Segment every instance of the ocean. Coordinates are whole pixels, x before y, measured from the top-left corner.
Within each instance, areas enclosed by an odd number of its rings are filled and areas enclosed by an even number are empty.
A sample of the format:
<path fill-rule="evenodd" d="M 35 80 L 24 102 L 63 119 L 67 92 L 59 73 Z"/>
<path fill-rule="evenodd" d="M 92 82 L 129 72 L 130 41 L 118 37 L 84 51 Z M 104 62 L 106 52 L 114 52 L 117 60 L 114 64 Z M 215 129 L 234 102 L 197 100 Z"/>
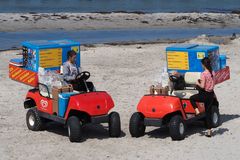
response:
<path fill-rule="evenodd" d="M 86 12 L 142 12 L 146 13 L 161 12 L 221 12 L 228 13 L 234 11 L 240 11 L 240 0 L 0 0 L 0 12 L 5 13 L 20 12 L 24 13 L 33 12 L 42 12 L 40 13 L 47 12 L 79 12 L 83 13 Z"/>
<path fill-rule="evenodd" d="M 223 13 L 240 12 L 240 0 L 0 0 L 0 13 L 36 13 L 34 12 L 42 13 L 65 12 L 79 12 L 83 13 L 88 12 L 99 12 L 103 13 L 114 12 L 129 12 L 144 13 L 167 12 L 219 12 Z M 108 43 L 125 42 L 146 42 L 158 40 L 164 40 L 168 39 L 172 40 L 186 38 L 192 38 L 202 34 L 221 35 L 230 35 L 233 33 L 240 34 L 240 28 L 225 28 L 221 29 L 199 28 L 177 29 L 171 28 L 173 29 L 132 29 L 98 30 L 79 30 L 75 31 L 53 30 L 41 30 L 25 32 L 0 32 L 0 50 L 2 50 L 20 47 L 20 43 L 27 40 L 52 39 L 65 39 L 72 39 L 78 41 L 82 44 Z"/>
<path fill-rule="evenodd" d="M 146 42 L 160 40 L 177 40 L 195 37 L 199 35 L 204 34 L 215 36 L 223 36 L 230 35 L 234 33 L 240 34 L 240 28 L 222 28 L 222 29 L 196 28 L 179 29 L 129 29 L 107 30 L 82 30 L 74 31 L 54 30 L 50 30 L 44 31 L 42 30 L 25 32 L 0 32 L 0 50 L 4 50 L 22 47 L 20 43 L 23 41 L 40 40 L 68 39 L 71 39 L 79 42 L 82 44 L 86 44 L 109 43 L 117 43 L 140 42 Z M 220 43 L 219 41 L 215 43 Z"/>

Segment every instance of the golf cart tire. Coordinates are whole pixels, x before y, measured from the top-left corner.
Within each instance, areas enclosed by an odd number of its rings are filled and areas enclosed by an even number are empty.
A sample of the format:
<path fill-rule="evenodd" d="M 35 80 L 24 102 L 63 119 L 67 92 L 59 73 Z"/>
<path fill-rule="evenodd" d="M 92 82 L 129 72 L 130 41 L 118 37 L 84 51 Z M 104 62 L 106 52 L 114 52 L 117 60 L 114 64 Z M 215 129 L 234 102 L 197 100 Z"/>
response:
<path fill-rule="evenodd" d="M 183 140 L 185 138 L 185 134 L 186 126 L 183 119 L 180 115 L 177 115 L 173 116 L 170 120 L 169 125 L 169 129 L 170 135 L 173 141 L 174 140 Z M 183 130 L 181 134 L 180 128 L 183 127 Z"/>
<path fill-rule="evenodd" d="M 120 137 L 121 133 L 121 126 L 120 117 L 118 113 L 116 112 L 112 112 L 111 114 L 110 112 L 109 119 L 109 136 L 112 137 Z"/>
<path fill-rule="evenodd" d="M 144 117 L 141 113 L 137 112 L 136 112 L 131 116 L 130 120 L 129 129 L 129 131 L 132 137 L 139 137 L 144 136 L 146 127 L 144 124 Z"/>
<path fill-rule="evenodd" d="M 78 117 L 74 116 L 72 116 L 68 118 L 67 124 L 68 132 L 69 140 L 72 142 L 80 142 L 82 138 L 82 126 L 80 120 L 79 121 Z"/>
<path fill-rule="evenodd" d="M 43 120 L 39 115 L 36 108 L 32 108 L 28 110 L 26 116 L 26 121 L 28 129 L 34 131 L 39 131 L 43 129 Z"/>

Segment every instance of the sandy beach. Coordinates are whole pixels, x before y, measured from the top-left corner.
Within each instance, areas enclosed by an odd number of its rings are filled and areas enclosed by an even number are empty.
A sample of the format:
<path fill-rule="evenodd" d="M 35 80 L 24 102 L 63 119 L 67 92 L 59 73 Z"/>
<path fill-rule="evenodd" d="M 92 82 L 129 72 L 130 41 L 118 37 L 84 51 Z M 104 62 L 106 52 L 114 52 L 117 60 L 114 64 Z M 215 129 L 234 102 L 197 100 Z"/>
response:
<path fill-rule="evenodd" d="M 142 159 L 190 160 L 194 159 L 205 160 L 210 159 L 223 160 L 230 159 L 234 160 L 239 159 L 240 111 L 238 105 L 240 102 L 239 95 L 240 91 L 239 84 L 239 77 L 240 73 L 239 62 L 239 53 L 240 39 L 238 38 L 220 45 L 220 53 L 226 53 L 228 59 L 227 63 L 231 69 L 231 79 L 222 84 L 217 85 L 215 90 L 220 104 L 221 119 L 222 123 L 218 128 L 214 129 L 214 135 L 211 139 L 204 136 L 205 129 L 202 123 L 198 123 L 188 126 L 187 137 L 182 141 L 177 142 L 172 140 L 169 136 L 168 130 L 151 127 L 147 128 L 145 136 L 140 138 L 132 138 L 129 133 L 128 129 L 129 121 L 131 114 L 136 111 L 136 106 L 138 102 L 143 95 L 148 93 L 148 89 L 150 85 L 155 83 L 159 79 L 162 67 L 165 61 L 165 49 L 170 43 L 139 44 L 125 45 L 106 45 L 82 46 L 81 51 L 83 69 L 91 72 L 91 79 L 98 90 L 105 90 L 110 93 L 115 102 L 115 106 L 114 110 L 120 113 L 122 125 L 122 136 L 119 138 L 109 138 L 107 129 L 102 126 L 95 126 L 89 125 L 84 128 L 84 135 L 85 141 L 81 143 L 70 143 L 68 139 L 67 132 L 62 126 L 55 123 L 50 123 L 45 131 L 36 132 L 28 131 L 25 120 L 26 111 L 23 107 L 23 102 L 27 91 L 30 87 L 8 79 L 8 61 L 12 58 L 16 58 L 19 51 L 5 51 L 0 53 L 0 86 L 1 90 L 0 95 L 0 159 L 23 159 L 21 160 L 32 159 L 36 160 L 45 159 L 53 160 L 68 159 L 93 159 L 97 160 L 108 159 Z M 91 22 L 99 25 L 90 25 L 96 27 L 115 27 L 123 25 L 128 21 L 125 18 L 133 19 L 141 17 L 138 15 L 127 16 L 124 14 L 101 15 L 97 14 L 84 15 L 88 17 L 81 21 L 69 16 L 72 14 L 64 14 L 70 18 L 65 20 L 61 19 L 61 25 L 55 25 L 59 22 L 44 17 L 36 22 L 30 20 L 35 16 L 28 14 L 29 19 L 15 22 L 14 19 L 19 19 L 24 14 L 12 14 L 13 19 L 5 22 L 0 24 L 0 31 L 8 30 L 40 28 L 45 26 L 44 24 L 49 23 L 49 27 L 61 27 L 71 29 L 80 29 L 88 26 L 91 21 L 88 20 L 90 16 L 97 19 Z M 132 27 L 137 26 L 141 27 L 146 25 L 140 22 L 147 19 L 154 26 L 159 26 L 170 19 L 178 17 L 175 13 L 158 22 L 156 20 L 157 17 L 165 17 L 161 14 L 154 14 L 152 15 L 140 15 L 144 17 L 133 23 L 130 19 L 128 24 Z M 225 15 L 225 17 L 221 17 L 221 14 L 216 14 L 213 19 L 218 19 L 236 27 L 240 25 L 238 15 Z M 201 36 L 184 43 L 212 44 L 208 37 Z M 174 23 L 175 26 L 196 25 L 187 23 L 188 20 L 180 20 L 175 22 L 169 21 L 167 27 Z M 204 15 L 192 13 L 180 16 L 202 16 Z M 215 25 L 220 22 L 209 22 L 207 26 Z M 0 21 L 7 18 L 0 14 Z M 111 20 L 98 20 L 105 17 Z M 206 25 L 199 20 L 199 24 Z"/>
<path fill-rule="evenodd" d="M 189 27 L 194 28 L 223 28 L 227 27 L 232 28 L 236 28 L 240 27 L 240 14 L 226 13 L 163 13 L 143 13 L 139 12 L 135 13 L 123 13 L 118 13 L 0 13 L 0 32 L 6 32 L 38 30 L 39 29 L 45 30 L 54 29 L 74 30 L 93 29 L 109 29 L 134 28 L 132 29 L 141 28 L 184 28 Z"/>

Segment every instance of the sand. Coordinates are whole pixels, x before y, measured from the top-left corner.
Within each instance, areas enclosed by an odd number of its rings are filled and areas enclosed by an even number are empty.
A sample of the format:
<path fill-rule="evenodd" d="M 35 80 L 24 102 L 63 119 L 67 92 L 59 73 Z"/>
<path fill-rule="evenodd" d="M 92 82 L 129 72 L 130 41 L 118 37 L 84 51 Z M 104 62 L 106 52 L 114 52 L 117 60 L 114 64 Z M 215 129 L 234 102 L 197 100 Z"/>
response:
<path fill-rule="evenodd" d="M 146 128 L 146 136 L 139 138 L 132 138 L 129 133 L 128 129 L 129 121 L 131 114 L 136 111 L 136 106 L 141 97 L 148 92 L 149 86 L 157 81 L 160 75 L 161 69 L 165 62 L 165 47 L 171 45 L 162 43 L 152 44 L 116 45 L 97 45 L 94 47 L 81 47 L 82 64 L 83 70 L 90 71 L 92 75 L 90 79 L 94 82 L 97 90 L 105 90 L 110 93 L 115 102 L 115 106 L 114 110 L 120 113 L 122 125 L 122 136 L 119 138 L 109 138 L 107 129 L 99 125 L 97 126 L 89 125 L 84 128 L 84 137 L 85 141 L 81 143 L 70 143 L 67 134 L 67 130 L 60 125 L 54 123 L 50 124 L 45 131 L 35 132 L 28 130 L 25 121 L 26 110 L 23 107 L 23 102 L 27 91 L 30 87 L 13 81 L 8 78 L 8 62 L 10 58 L 15 58 L 18 51 L 7 51 L 0 53 L 0 89 L 0 159 L 4 160 L 9 159 L 20 159 L 24 160 L 29 159 L 39 160 L 44 159 L 56 160 L 65 159 L 93 159 L 97 160 L 108 159 L 155 159 L 188 160 L 197 159 L 201 160 L 210 159 L 217 159 L 221 160 L 232 159 L 239 159 L 240 129 L 240 113 L 239 106 L 240 102 L 239 95 L 240 94 L 239 81 L 240 70 L 239 65 L 239 51 L 240 39 L 238 38 L 220 46 L 221 53 L 226 53 L 228 58 L 228 64 L 231 69 L 231 79 L 217 86 L 215 90 L 220 103 L 220 109 L 222 124 L 218 128 L 214 129 L 214 135 L 211 139 L 204 136 L 205 129 L 203 125 L 198 123 L 188 126 L 187 135 L 185 139 L 181 141 L 172 141 L 167 130 L 150 127 Z M 186 42 L 188 43 L 211 44 L 207 37 L 200 37 Z"/>
<path fill-rule="evenodd" d="M 139 28 L 184 28 L 189 27 L 194 28 L 223 28 L 227 27 L 231 28 L 236 28 L 240 27 L 240 14 L 222 13 L 159 13 L 146 14 L 138 13 L 0 13 L 0 32 L 11 31 L 27 31 L 40 29 L 44 30 L 55 29 L 73 30 L 90 29 L 109 29 L 130 28 L 134 29 Z"/>

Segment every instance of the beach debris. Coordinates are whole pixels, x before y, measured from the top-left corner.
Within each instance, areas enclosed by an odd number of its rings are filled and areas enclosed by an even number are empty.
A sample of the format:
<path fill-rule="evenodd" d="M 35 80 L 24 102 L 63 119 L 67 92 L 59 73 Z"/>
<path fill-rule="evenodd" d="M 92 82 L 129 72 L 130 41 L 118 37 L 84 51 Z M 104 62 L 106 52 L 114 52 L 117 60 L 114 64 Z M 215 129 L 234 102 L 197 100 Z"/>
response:
<path fill-rule="evenodd" d="M 236 39 L 236 33 L 233 33 L 230 39 L 232 40 Z"/>
<path fill-rule="evenodd" d="M 140 49 L 142 48 L 142 46 L 138 46 L 135 48 Z"/>
<path fill-rule="evenodd" d="M 149 22 L 147 21 L 140 21 L 142 22 L 140 23 L 149 24 Z"/>

